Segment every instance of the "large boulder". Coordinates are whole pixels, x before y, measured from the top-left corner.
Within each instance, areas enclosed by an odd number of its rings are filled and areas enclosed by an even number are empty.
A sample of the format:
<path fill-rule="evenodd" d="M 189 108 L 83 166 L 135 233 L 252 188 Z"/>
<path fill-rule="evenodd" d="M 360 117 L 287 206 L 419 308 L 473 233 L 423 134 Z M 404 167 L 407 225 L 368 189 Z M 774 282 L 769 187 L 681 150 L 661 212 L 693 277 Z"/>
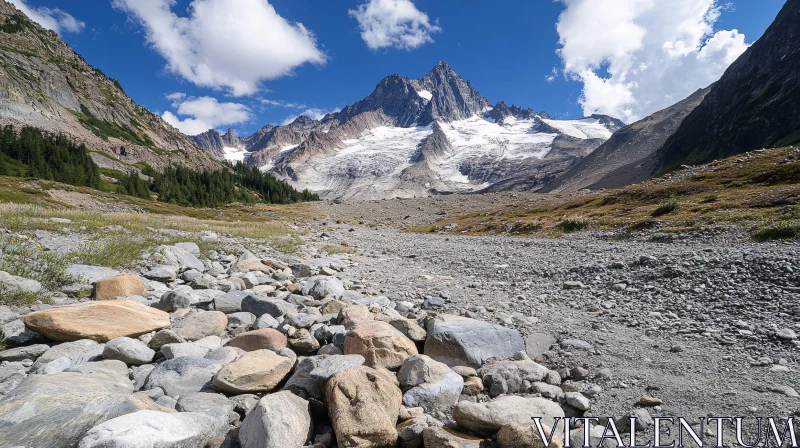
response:
<path fill-rule="evenodd" d="M 15 388 L 0 399 L 0 441 L 6 446 L 21 446 L 41 448 L 75 447 L 85 433 L 93 427 L 107 420 L 145 408 L 157 408 L 154 402 L 139 394 L 132 394 L 134 388 L 128 377 L 127 367 L 121 361 L 104 361 L 81 365 L 53 375 L 29 375 Z"/>
<path fill-rule="evenodd" d="M 48 309 L 31 313 L 21 317 L 26 326 L 32 330 L 54 341 L 68 342 L 83 339 L 90 339 L 100 342 L 105 342 L 122 336 L 135 337 L 170 326 L 169 314 L 134 301 L 122 300 L 115 301 L 87 302 Z"/>
<path fill-rule="evenodd" d="M 169 413 L 150 410 L 143 410 L 115 418 L 104 422 L 90 429 L 80 441 L 78 448 L 118 448 L 139 447 L 178 448 L 205 447 L 209 442 L 218 437 L 226 427 L 222 427 L 210 417 L 202 413 L 192 412 Z"/>
<path fill-rule="evenodd" d="M 347 355 L 356 354 L 365 357 L 365 364 L 371 367 L 385 367 L 390 369 L 400 367 L 408 356 L 418 354 L 417 348 L 414 343 L 389 324 L 381 321 L 368 321 L 355 324 L 346 335 L 342 352 Z"/>
<path fill-rule="evenodd" d="M 218 311 L 197 311 L 173 323 L 169 329 L 186 341 L 196 341 L 209 336 L 217 336 L 225 330 L 228 322 L 226 315 Z"/>
<path fill-rule="evenodd" d="M 146 292 L 146 288 L 143 281 L 136 275 L 123 274 L 101 280 L 95 283 L 93 294 L 95 300 L 111 300 L 117 297 L 129 296 L 133 295 L 138 296 L 144 296 Z"/>
<path fill-rule="evenodd" d="M 222 391 L 234 394 L 261 393 L 273 390 L 289 373 L 294 365 L 289 358 L 281 356 L 270 350 L 256 350 L 244 354 L 239 359 L 224 366 L 216 375 L 213 380 L 214 387 Z"/>
<path fill-rule="evenodd" d="M 217 372 L 222 368 L 222 364 L 214 360 L 196 357 L 180 357 L 163 362 L 150 372 L 144 385 L 143 390 L 159 388 L 167 395 L 176 398 L 185 394 L 208 391 L 212 390 L 212 381 Z"/>
<path fill-rule="evenodd" d="M 248 413 L 239 430 L 239 440 L 243 448 L 301 448 L 312 439 L 313 431 L 313 426 L 307 401 L 287 391 L 283 391 L 266 396 L 260 400 L 253 410 Z"/>
<path fill-rule="evenodd" d="M 398 379 L 405 392 L 403 396 L 403 404 L 408 407 L 421 407 L 428 413 L 441 412 L 446 413 L 457 403 L 463 388 L 464 382 L 463 378 L 443 363 L 438 362 L 425 355 L 413 355 L 406 359 L 398 373 Z"/>
<path fill-rule="evenodd" d="M 277 351 L 287 347 L 287 339 L 285 335 L 275 329 L 269 328 L 266 328 L 242 333 L 232 339 L 227 345 L 231 347 L 236 347 L 246 351 L 252 351 L 265 349 Z"/>
<path fill-rule="evenodd" d="M 449 315 L 439 315 L 428 324 L 428 334 L 425 342 L 424 353 L 434 359 L 450 366 L 467 366 L 478 368 L 490 358 L 510 358 L 517 352 L 525 350 L 524 342 L 520 334 L 515 330 L 493 324 L 459 316 Z"/>
<path fill-rule="evenodd" d="M 479 435 L 491 435 L 500 430 L 503 426 L 530 423 L 533 417 L 541 417 L 541 422 L 549 427 L 553 427 L 557 416 L 562 418 L 556 430 L 556 434 L 563 433 L 563 422 L 564 412 L 558 404 L 541 397 L 525 397 L 506 395 L 489 402 L 477 403 L 466 401 L 460 401 L 453 409 L 453 418 L 459 426 Z"/>
<path fill-rule="evenodd" d="M 334 277 L 324 276 L 315 276 L 308 279 L 302 290 L 303 296 L 310 296 L 318 300 L 320 300 L 326 297 L 340 298 L 345 292 L 344 286 L 340 280 Z"/>
<path fill-rule="evenodd" d="M 358 366 L 338 372 L 326 383 L 325 390 L 326 402 L 339 447 L 344 448 L 375 448 L 395 446 L 398 440 L 396 426 L 402 399 L 401 392 L 390 373 L 373 369 L 365 366 Z"/>

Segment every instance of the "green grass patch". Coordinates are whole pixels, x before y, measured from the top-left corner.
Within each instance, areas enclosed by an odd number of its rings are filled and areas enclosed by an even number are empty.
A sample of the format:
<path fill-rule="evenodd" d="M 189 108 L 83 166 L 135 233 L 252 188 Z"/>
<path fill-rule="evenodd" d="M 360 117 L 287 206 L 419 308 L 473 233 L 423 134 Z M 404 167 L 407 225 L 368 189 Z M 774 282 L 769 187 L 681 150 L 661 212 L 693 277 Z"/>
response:
<path fill-rule="evenodd" d="M 672 198 L 660 204 L 651 214 L 652 217 L 659 217 L 673 212 L 678 209 L 679 204 L 679 200 L 676 198 Z"/>
<path fill-rule="evenodd" d="M 328 255 L 345 254 L 352 254 L 356 253 L 356 249 L 352 247 L 335 244 L 328 244 L 321 247 L 320 252 L 327 253 Z"/>
<path fill-rule="evenodd" d="M 586 229 L 589 225 L 588 219 L 579 216 L 568 218 L 563 220 L 556 225 L 556 228 L 566 233 L 578 231 Z"/>
<path fill-rule="evenodd" d="M 111 137 L 120 139 L 151 148 L 155 148 L 154 142 L 145 134 L 138 134 L 126 125 L 121 125 L 100 119 L 92 114 L 90 110 L 81 104 L 81 112 L 77 114 L 78 118 L 82 125 L 99 137 L 107 141 Z"/>
<path fill-rule="evenodd" d="M 793 220 L 779 221 L 762 227 L 756 230 L 754 237 L 758 240 L 762 241 L 773 240 L 787 240 L 800 238 L 800 220 Z"/>

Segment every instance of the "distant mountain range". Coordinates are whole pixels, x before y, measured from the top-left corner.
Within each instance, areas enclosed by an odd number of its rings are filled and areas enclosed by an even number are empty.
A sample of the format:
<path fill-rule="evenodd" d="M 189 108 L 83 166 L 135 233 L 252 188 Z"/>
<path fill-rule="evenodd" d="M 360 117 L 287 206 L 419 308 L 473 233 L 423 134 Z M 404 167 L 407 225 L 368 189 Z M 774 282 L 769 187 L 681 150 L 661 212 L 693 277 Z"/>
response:
<path fill-rule="evenodd" d="M 89 65 L 52 31 L 44 29 L 6 1 L 0 0 L 0 125 L 32 126 L 53 132 L 66 134 L 76 141 L 87 145 L 95 162 L 100 166 L 126 171 L 138 169 L 145 163 L 159 170 L 171 164 L 181 164 L 197 169 L 219 168 L 221 163 L 198 148 L 189 138 L 146 109 L 134 103 L 125 93 L 117 81 L 109 78 L 101 71 Z"/>
<path fill-rule="evenodd" d="M 442 60 L 426 75 L 419 79 L 408 79 L 396 74 L 384 78 L 367 98 L 316 121 L 304 116 L 285 126 L 266 126 L 250 137 L 237 137 L 230 131 L 224 136 L 213 130 L 191 138 L 202 148 L 219 158 L 243 161 L 291 180 L 298 188 L 307 188 L 329 198 L 380 199 L 394 197 L 414 197 L 456 192 L 473 192 L 501 185 L 510 188 L 538 189 L 599 146 L 624 124 L 615 118 L 599 115 L 571 121 L 552 119 L 546 114 L 500 102 L 494 106 Z"/>

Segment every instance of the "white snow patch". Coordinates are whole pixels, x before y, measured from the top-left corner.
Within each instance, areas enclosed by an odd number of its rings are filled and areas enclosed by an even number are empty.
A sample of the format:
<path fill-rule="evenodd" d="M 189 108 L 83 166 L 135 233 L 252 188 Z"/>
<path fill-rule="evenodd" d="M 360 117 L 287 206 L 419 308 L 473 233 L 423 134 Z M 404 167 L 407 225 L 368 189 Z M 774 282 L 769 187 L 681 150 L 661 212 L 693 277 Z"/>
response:
<path fill-rule="evenodd" d="M 430 101 L 431 100 L 433 95 L 430 91 L 426 90 L 420 90 L 422 91 L 417 91 L 417 94 L 422 98 L 428 101 Z"/>
<path fill-rule="evenodd" d="M 581 139 L 607 139 L 611 137 L 612 132 L 604 126 L 596 119 L 587 118 L 587 119 L 569 121 L 555 120 L 542 120 L 547 124 L 557 129 L 564 134 Z"/>
<path fill-rule="evenodd" d="M 246 150 L 242 148 L 228 147 L 223 147 L 224 156 L 225 160 L 235 163 L 238 162 L 243 162 L 248 154 Z"/>

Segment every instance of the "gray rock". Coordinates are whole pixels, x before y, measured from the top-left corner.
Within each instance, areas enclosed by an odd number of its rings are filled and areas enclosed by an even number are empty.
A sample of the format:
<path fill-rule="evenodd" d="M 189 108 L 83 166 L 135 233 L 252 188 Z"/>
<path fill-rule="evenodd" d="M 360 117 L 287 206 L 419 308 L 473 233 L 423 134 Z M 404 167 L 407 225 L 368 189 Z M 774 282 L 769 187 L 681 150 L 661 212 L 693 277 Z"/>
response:
<path fill-rule="evenodd" d="M 483 379 L 484 384 L 488 389 L 491 396 L 496 396 L 508 393 L 522 393 L 526 392 L 527 386 L 533 383 L 543 381 L 550 371 L 545 367 L 533 361 L 498 361 L 487 364 L 478 371 L 478 375 Z"/>
<path fill-rule="evenodd" d="M 21 320 L 17 319 L 18 320 L 13 320 L 7 323 L 2 326 L 2 334 L 7 342 L 13 345 L 29 345 L 45 339 L 42 336 L 32 330 L 28 329 Z"/>
<path fill-rule="evenodd" d="M 224 365 L 228 364 L 234 361 L 247 352 L 239 348 L 235 347 L 227 347 L 221 347 L 210 351 L 205 357 L 208 359 L 215 360 L 219 362 Z"/>
<path fill-rule="evenodd" d="M 167 265 L 160 265 L 153 268 L 143 274 L 144 277 L 148 279 L 153 280 L 164 282 L 174 281 L 177 277 L 178 274 L 175 266 Z"/>
<path fill-rule="evenodd" d="M 457 402 L 464 386 L 463 378 L 443 363 L 438 362 L 425 355 L 413 355 L 405 360 L 397 375 L 401 386 L 408 389 L 403 395 L 403 404 L 408 407 L 422 407 L 426 413 L 432 414 L 438 412 L 447 413 Z"/>
<path fill-rule="evenodd" d="M 44 344 L 33 345 L 21 347 L 5 350 L 0 353 L 0 361 L 12 361 L 31 360 L 35 360 L 47 351 L 50 347 Z"/>
<path fill-rule="evenodd" d="M 6 306 L 0 306 L 0 325 L 3 325 L 7 323 L 16 319 L 18 315 L 10 307 Z"/>
<path fill-rule="evenodd" d="M 139 340 L 126 337 L 120 337 L 107 342 L 103 351 L 103 357 L 107 359 L 119 360 L 129 365 L 140 365 L 150 363 L 153 359 L 156 352 Z"/>
<path fill-rule="evenodd" d="M 233 327 L 249 327 L 253 325 L 256 321 L 256 316 L 249 312 L 237 312 L 226 315 L 228 316 L 228 326 Z"/>
<path fill-rule="evenodd" d="M 776 336 L 781 339 L 788 340 L 794 340 L 798 338 L 796 333 L 792 330 L 788 328 L 784 328 L 776 332 Z"/>
<path fill-rule="evenodd" d="M 205 337 L 218 335 L 227 327 L 227 318 L 223 313 L 216 311 L 197 311 L 175 322 L 168 328 L 187 341 L 195 341 Z"/>
<path fill-rule="evenodd" d="M 564 349 L 570 350 L 570 349 L 574 350 L 578 350 L 593 351 L 594 349 L 593 345 L 588 342 L 578 339 L 565 339 L 560 342 L 560 346 Z"/>
<path fill-rule="evenodd" d="M 103 346 L 94 341 L 85 339 L 76 341 L 54 345 L 44 352 L 31 367 L 31 373 L 51 374 L 60 372 L 68 368 L 82 363 L 100 359 L 105 346 Z"/>
<path fill-rule="evenodd" d="M 145 383 L 148 376 L 156 366 L 152 364 L 147 364 L 140 366 L 132 366 L 130 373 L 130 377 L 133 382 L 135 390 L 141 390 Z"/>
<path fill-rule="evenodd" d="M 562 284 L 563 289 L 569 290 L 576 289 L 581 289 L 585 287 L 585 286 L 582 282 L 578 281 L 566 281 Z"/>
<path fill-rule="evenodd" d="M 252 291 L 247 290 L 243 291 L 232 291 L 224 294 L 214 299 L 214 309 L 224 313 L 229 314 L 242 311 L 242 302 L 245 297 L 253 295 L 251 296 L 257 297 Z"/>
<path fill-rule="evenodd" d="M 490 402 L 482 403 L 475 403 L 467 401 L 461 401 L 453 408 L 453 418 L 459 426 L 480 435 L 490 435 L 495 433 L 501 428 L 506 425 L 523 424 L 530 423 L 532 417 L 541 417 L 541 422 L 553 429 L 556 416 L 562 418 L 555 430 L 556 434 L 563 434 L 563 422 L 564 412 L 558 404 L 541 397 L 522 397 L 510 395 L 505 395 Z"/>
<path fill-rule="evenodd" d="M 331 378 L 334 374 L 342 370 L 352 367 L 363 365 L 365 361 L 364 357 L 360 355 L 340 355 L 338 356 L 331 356 L 324 358 L 322 357 L 318 360 L 314 369 L 310 371 L 310 376 L 314 379 L 320 381 L 326 381 Z"/>
<path fill-rule="evenodd" d="M 271 328 L 276 329 L 281 324 L 278 320 L 272 316 L 268 314 L 264 314 L 259 317 L 254 325 L 255 330 L 256 329 Z"/>
<path fill-rule="evenodd" d="M 75 371 L 67 371 L 51 375 L 29 375 L 15 388 L 0 399 L 0 439 L 8 446 L 23 446 L 41 448 L 75 447 L 88 430 L 106 420 L 138 410 L 143 404 L 132 395 L 133 385 L 127 377 L 127 368 L 124 363 L 116 361 L 91 362 L 90 369 L 85 366 L 74 367 Z"/>
<path fill-rule="evenodd" d="M 218 361 L 196 357 L 179 357 L 160 364 L 151 372 L 146 381 L 144 389 L 161 388 L 165 394 L 174 397 L 178 397 L 184 394 L 199 392 L 210 391 L 212 387 L 212 380 L 214 376 L 223 366 Z"/>
<path fill-rule="evenodd" d="M 168 359 L 173 359 L 183 357 L 205 357 L 213 350 L 220 348 L 222 343 L 221 339 L 217 336 L 208 336 L 197 341 L 191 342 L 168 344 L 161 347 L 161 353 Z"/>
<path fill-rule="evenodd" d="M 586 411 L 590 409 L 591 404 L 589 399 L 579 392 L 566 392 L 564 395 L 565 400 L 568 405 L 580 411 Z"/>
<path fill-rule="evenodd" d="M 464 317 L 449 315 L 440 315 L 428 323 L 428 335 L 425 342 L 424 353 L 434 359 L 450 366 L 468 366 L 477 368 L 484 364 L 487 359 L 495 357 L 505 358 L 512 357 L 516 352 L 524 350 L 523 339 L 516 330 Z"/>
<path fill-rule="evenodd" d="M 185 394 L 178 399 L 175 408 L 181 412 L 198 412 L 207 415 L 215 420 L 220 427 L 226 427 L 229 419 L 229 414 L 233 409 L 233 405 L 227 397 L 221 394 L 216 393 L 196 392 L 198 393 Z"/>
<path fill-rule="evenodd" d="M 188 294 L 176 291 L 166 291 L 161 297 L 155 308 L 168 312 L 173 312 L 179 309 L 186 308 L 190 308 L 194 303 L 193 298 Z"/>
<path fill-rule="evenodd" d="M 654 422 L 651 416 L 647 410 L 643 408 L 638 408 L 631 411 L 629 415 L 621 418 L 615 421 L 617 428 L 622 431 L 629 431 L 631 428 L 631 418 L 633 418 L 635 422 L 635 431 L 643 431 L 652 426 Z"/>
<path fill-rule="evenodd" d="M 232 403 L 234 411 L 240 414 L 246 415 L 256 406 L 259 400 L 258 396 L 254 394 L 243 394 L 241 395 L 237 395 L 230 398 L 230 402 Z"/>
<path fill-rule="evenodd" d="M 10 294 L 21 293 L 35 294 L 40 292 L 42 289 L 41 283 L 35 280 L 13 275 L 3 271 L 0 271 L 0 290 Z"/>
<path fill-rule="evenodd" d="M 319 300 L 329 296 L 336 298 L 341 298 L 345 291 L 344 287 L 341 281 L 335 277 L 323 276 L 315 276 L 308 279 L 302 290 L 303 295 L 312 297 Z"/>
<path fill-rule="evenodd" d="M 181 272 L 191 269 L 194 269 L 201 272 L 205 272 L 205 266 L 197 257 L 187 250 L 174 246 L 161 246 L 156 249 L 156 253 L 160 254 L 163 264 L 174 266 Z"/>
<path fill-rule="evenodd" d="M 309 328 L 316 323 L 316 316 L 304 313 L 294 313 L 296 314 L 291 314 L 286 317 L 286 321 L 288 324 L 297 328 Z"/>
<path fill-rule="evenodd" d="M 213 419 L 204 414 L 193 412 L 172 413 L 150 410 L 143 410 L 115 418 L 104 422 L 90 429 L 80 441 L 78 448 L 119 448 L 142 447 L 165 448 L 191 448 L 204 447 L 213 440 L 221 436 L 225 428 L 221 428 Z"/>
<path fill-rule="evenodd" d="M 286 382 L 282 390 L 290 391 L 304 398 L 308 399 L 312 398 L 320 401 L 324 400 L 323 391 L 319 381 L 311 376 L 311 372 L 316 369 L 320 362 L 327 357 L 323 356 L 311 356 L 302 359 L 297 363 L 291 377 Z"/>
<path fill-rule="evenodd" d="M 540 333 L 532 333 L 525 337 L 525 348 L 526 352 L 531 358 L 535 358 L 546 351 L 556 342 L 555 338 L 548 334 Z"/>
<path fill-rule="evenodd" d="M 297 313 L 297 306 L 283 300 L 272 298 L 263 298 L 253 295 L 249 295 L 242 300 L 242 310 L 252 313 L 258 317 L 267 314 L 273 317 L 277 318 L 290 313 Z"/>
<path fill-rule="evenodd" d="M 269 395 L 261 399 L 255 407 L 244 420 L 239 431 L 239 440 L 243 448 L 300 448 L 313 439 L 313 426 L 307 401 L 289 392 L 284 391 Z"/>
<path fill-rule="evenodd" d="M 89 284 L 93 284 L 99 281 L 107 278 L 116 276 L 121 274 L 120 272 L 110 268 L 86 265 L 78 264 L 69 265 L 65 272 L 65 277 L 70 277 L 76 280 L 82 281 Z"/>
<path fill-rule="evenodd" d="M 195 243 L 191 242 L 181 242 L 174 245 L 174 246 L 185 250 L 194 255 L 200 257 L 201 253 L 199 246 Z"/>

